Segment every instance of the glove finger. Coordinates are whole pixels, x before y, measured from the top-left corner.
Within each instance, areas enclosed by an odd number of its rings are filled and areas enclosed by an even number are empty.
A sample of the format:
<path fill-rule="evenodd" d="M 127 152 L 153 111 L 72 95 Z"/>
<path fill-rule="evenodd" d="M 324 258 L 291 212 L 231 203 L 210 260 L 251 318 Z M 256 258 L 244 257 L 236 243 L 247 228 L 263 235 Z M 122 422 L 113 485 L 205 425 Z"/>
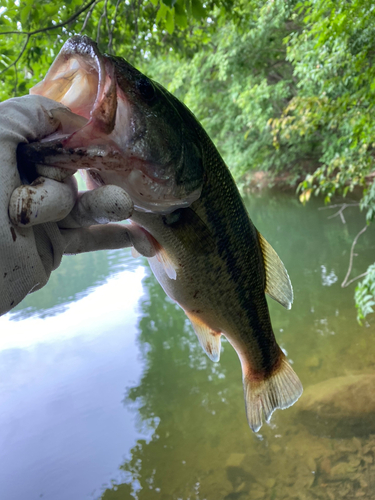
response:
<path fill-rule="evenodd" d="M 75 203 L 77 195 L 77 184 L 75 179 L 71 177 L 62 182 L 58 182 L 47 178 L 39 177 L 30 185 L 23 185 L 15 189 L 12 194 L 9 205 L 9 216 L 13 224 L 17 226 L 27 227 L 47 222 L 57 221 L 63 219 L 72 209 Z"/>
<path fill-rule="evenodd" d="M 59 125 L 58 129 L 52 134 L 42 140 L 41 142 L 48 142 L 68 135 L 84 127 L 88 120 L 85 118 L 75 114 L 66 108 L 60 108 L 47 110 L 52 120 L 58 121 Z M 36 165 L 36 169 L 39 175 L 53 179 L 60 182 L 77 171 L 72 163 L 72 168 L 59 168 L 46 165 Z M 55 154 L 58 154 L 57 150 Z"/>
<path fill-rule="evenodd" d="M 91 191 L 87 191 L 79 194 L 75 205 L 67 218 L 59 223 L 59 228 L 70 228 L 85 227 L 100 224 L 105 224 L 109 222 L 118 222 L 129 218 L 133 212 L 133 203 L 130 197 L 124 190 L 117 186 L 111 185 L 106 185 Z"/>
<path fill-rule="evenodd" d="M 78 170 L 73 170 L 62 168 L 55 167 L 44 165 L 36 165 L 36 170 L 39 176 L 45 177 L 51 179 L 61 182 L 67 178 L 73 175 Z"/>
<path fill-rule="evenodd" d="M 99 250 L 119 249 L 129 247 L 132 245 L 130 234 L 126 226 L 113 224 L 109 224 L 104 226 L 98 225 L 89 228 L 67 229 L 59 229 L 66 243 L 65 254 L 75 254 Z"/>
<path fill-rule="evenodd" d="M 65 241 L 66 246 L 64 254 L 74 254 L 92 251 L 101 250 L 119 249 L 134 246 L 139 252 L 148 257 L 155 256 L 155 250 L 147 236 L 146 231 L 138 231 L 138 227 L 131 225 L 109 224 L 103 226 L 99 225 L 88 228 L 70 229 L 61 229 L 60 231 Z"/>

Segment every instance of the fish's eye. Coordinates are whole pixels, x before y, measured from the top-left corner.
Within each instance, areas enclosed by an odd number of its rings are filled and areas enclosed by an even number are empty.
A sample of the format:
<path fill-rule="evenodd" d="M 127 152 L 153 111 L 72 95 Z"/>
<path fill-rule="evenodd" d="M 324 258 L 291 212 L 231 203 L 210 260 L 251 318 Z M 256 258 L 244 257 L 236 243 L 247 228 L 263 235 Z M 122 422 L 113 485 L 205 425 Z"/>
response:
<path fill-rule="evenodd" d="M 145 100 L 149 102 L 153 100 L 155 96 L 155 89 L 152 83 L 149 79 L 141 78 L 143 79 L 138 80 L 137 84 L 137 88 L 141 95 Z"/>

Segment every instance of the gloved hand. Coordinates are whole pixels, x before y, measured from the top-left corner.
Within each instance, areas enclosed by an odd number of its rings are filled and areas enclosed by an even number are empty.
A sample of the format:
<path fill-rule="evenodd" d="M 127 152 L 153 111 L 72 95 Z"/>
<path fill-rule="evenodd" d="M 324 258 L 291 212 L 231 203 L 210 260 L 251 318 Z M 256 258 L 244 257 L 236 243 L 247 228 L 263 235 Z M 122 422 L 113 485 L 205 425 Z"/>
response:
<path fill-rule="evenodd" d="M 133 205 L 127 193 L 117 186 L 107 186 L 81 194 L 77 192 L 76 180 L 70 175 L 61 182 L 45 177 L 40 177 L 30 185 L 22 185 L 17 165 L 16 152 L 18 144 L 42 139 L 58 130 L 62 122 L 69 119 L 69 113 L 61 104 L 40 96 L 25 96 L 0 103 L 0 315 L 8 311 L 22 300 L 27 294 L 44 286 L 47 282 L 52 271 L 59 267 L 63 253 L 77 253 L 102 249 L 125 248 L 133 245 L 139 253 L 148 257 L 154 255 L 154 251 L 145 232 L 135 226 L 126 226 L 115 224 L 99 226 L 110 221 L 120 221 L 131 216 Z"/>

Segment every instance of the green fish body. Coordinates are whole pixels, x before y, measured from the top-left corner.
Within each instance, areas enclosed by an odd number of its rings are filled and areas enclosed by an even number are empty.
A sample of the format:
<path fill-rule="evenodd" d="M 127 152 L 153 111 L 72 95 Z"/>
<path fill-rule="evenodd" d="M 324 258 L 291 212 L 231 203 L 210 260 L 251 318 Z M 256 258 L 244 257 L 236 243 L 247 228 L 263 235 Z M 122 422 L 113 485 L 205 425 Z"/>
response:
<path fill-rule="evenodd" d="M 148 78 L 122 59 L 100 54 L 95 43 L 86 37 L 75 37 L 66 43 L 45 78 L 32 92 L 60 101 L 86 120 L 84 126 L 58 139 L 34 147 L 35 162 L 51 165 L 87 169 L 91 187 L 114 183 L 128 191 L 136 205 L 131 223 L 143 228 L 154 248 L 155 255 L 149 259 L 152 270 L 166 293 L 181 306 L 192 323 L 200 343 L 212 361 L 219 361 L 221 335 L 225 336 L 237 352 L 242 368 L 246 410 L 249 425 L 255 431 L 259 431 L 264 419 L 268 422 L 275 408 L 289 408 L 302 394 L 302 385 L 276 341 L 273 331 L 266 299 L 266 293 L 287 308 L 291 307 L 293 292 L 287 272 L 277 254 L 261 235 L 250 220 L 232 176 L 216 148 L 193 114 L 163 87 Z"/>

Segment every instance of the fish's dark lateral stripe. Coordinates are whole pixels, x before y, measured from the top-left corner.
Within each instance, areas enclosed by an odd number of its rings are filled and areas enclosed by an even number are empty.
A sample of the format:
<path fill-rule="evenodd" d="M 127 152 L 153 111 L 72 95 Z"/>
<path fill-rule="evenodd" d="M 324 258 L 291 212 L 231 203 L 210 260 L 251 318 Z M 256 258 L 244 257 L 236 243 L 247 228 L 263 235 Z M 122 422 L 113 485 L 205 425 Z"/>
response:
<path fill-rule="evenodd" d="M 242 323 L 244 331 L 240 331 L 242 338 L 247 337 L 251 343 L 255 343 L 262 361 L 265 376 L 271 373 L 277 360 L 276 356 L 279 351 L 273 333 L 267 304 L 264 292 L 265 288 L 265 272 L 263 266 L 263 260 L 256 230 L 249 217 L 229 171 L 213 144 L 203 129 L 198 131 L 203 143 L 206 157 L 205 162 L 215 163 L 213 167 L 206 169 L 213 174 L 209 178 L 201 197 L 205 209 L 206 221 L 217 242 L 218 253 L 225 263 L 244 316 Z M 255 265 L 243 265 L 253 258 Z M 240 248 L 240 253 L 232 250 Z M 236 244 L 230 244 L 234 239 Z M 225 217 L 221 216 L 224 210 Z"/>

